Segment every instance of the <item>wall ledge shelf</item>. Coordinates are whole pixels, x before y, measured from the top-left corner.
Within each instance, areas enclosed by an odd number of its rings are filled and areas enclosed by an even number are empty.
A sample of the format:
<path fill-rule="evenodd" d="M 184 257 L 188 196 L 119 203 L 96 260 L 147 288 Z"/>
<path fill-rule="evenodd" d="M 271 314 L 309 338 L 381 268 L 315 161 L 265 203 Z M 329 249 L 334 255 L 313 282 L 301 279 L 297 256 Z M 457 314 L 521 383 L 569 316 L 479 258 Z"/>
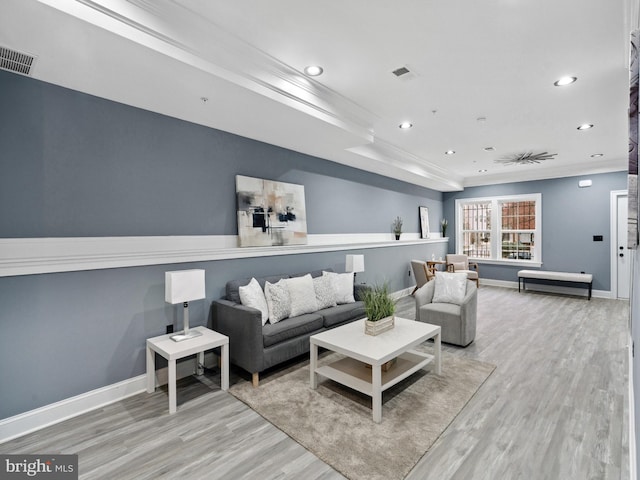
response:
<path fill-rule="evenodd" d="M 440 237 L 421 239 L 418 234 L 407 233 L 399 240 L 395 240 L 391 234 L 310 234 L 306 245 L 251 247 L 237 247 L 237 235 L 110 237 L 4 238 L 0 239 L 0 277 L 141 266 L 287 255 L 376 248 L 400 247 L 424 244 L 446 243 L 449 239 Z"/>

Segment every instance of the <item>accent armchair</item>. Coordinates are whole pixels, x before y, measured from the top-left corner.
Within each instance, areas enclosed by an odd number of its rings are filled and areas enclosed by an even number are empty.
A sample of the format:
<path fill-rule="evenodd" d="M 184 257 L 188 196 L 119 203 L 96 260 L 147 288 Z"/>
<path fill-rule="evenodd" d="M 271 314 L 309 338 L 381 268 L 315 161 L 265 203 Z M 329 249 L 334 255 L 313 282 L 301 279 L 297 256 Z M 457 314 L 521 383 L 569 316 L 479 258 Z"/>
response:
<path fill-rule="evenodd" d="M 412 292 L 412 295 L 421 287 L 431 280 L 433 278 L 433 274 L 429 270 L 425 261 L 417 260 L 411 260 L 411 266 L 416 283 L 416 286 Z"/>
<path fill-rule="evenodd" d="M 462 272 L 466 273 L 469 280 L 473 280 L 479 288 L 479 267 L 477 263 L 473 262 L 469 262 L 468 256 L 463 254 L 446 254 L 446 260 L 447 264 L 446 267 L 448 272 Z"/>
<path fill-rule="evenodd" d="M 459 305 L 452 303 L 437 303 L 433 302 L 436 285 L 441 274 L 436 274 L 436 279 L 427 283 L 419 289 L 414 296 L 416 307 L 416 320 L 440 326 L 442 330 L 441 337 L 443 342 L 465 347 L 474 341 L 476 333 L 477 301 L 477 288 L 473 281 L 467 279 L 464 295 Z"/>

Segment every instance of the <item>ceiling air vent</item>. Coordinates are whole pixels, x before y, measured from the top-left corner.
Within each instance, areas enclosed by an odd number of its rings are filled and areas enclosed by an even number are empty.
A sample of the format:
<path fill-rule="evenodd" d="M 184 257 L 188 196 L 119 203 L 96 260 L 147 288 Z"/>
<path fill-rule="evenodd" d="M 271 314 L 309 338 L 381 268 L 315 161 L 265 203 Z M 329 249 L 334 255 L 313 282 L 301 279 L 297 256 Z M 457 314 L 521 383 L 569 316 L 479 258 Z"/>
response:
<path fill-rule="evenodd" d="M 393 71 L 392 73 L 398 77 L 400 77 L 406 74 L 410 73 L 410 70 L 404 66 Z"/>
<path fill-rule="evenodd" d="M 402 81 L 408 81 L 416 78 L 416 74 L 412 71 L 406 66 L 403 66 L 392 71 L 392 72 L 396 77 L 397 78 Z"/>
<path fill-rule="evenodd" d="M 0 46 L 0 69 L 9 71 L 29 76 L 36 57 Z"/>

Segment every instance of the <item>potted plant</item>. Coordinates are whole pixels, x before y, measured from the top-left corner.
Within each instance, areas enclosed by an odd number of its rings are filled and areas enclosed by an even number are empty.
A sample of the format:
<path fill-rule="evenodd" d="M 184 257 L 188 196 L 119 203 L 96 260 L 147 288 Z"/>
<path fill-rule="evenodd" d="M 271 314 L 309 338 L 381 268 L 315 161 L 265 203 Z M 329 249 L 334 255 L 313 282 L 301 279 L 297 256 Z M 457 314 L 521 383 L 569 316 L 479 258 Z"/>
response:
<path fill-rule="evenodd" d="M 403 222 L 402 218 L 399 216 L 397 216 L 392 225 L 393 225 L 393 231 L 395 235 L 396 240 L 399 240 L 402 232 L 402 228 Z"/>
<path fill-rule="evenodd" d="M 442 219 L 441 222 L 442 236 L 443 238 L 446 237 L 446 232 L 448 224 L 448 222 L 446 219 Z"/>
<path fill-rule="evenodd" d="M 376 335 L 390 329 L 394 326 L 395 301 L 391 297 L 388 290 L 388 286 L 386 283 L 381 286 L 376 286 L 366 289 L 363 296 L 363 301 L 367 318 L 365 321 L 365 333 L 371 335 Z"/>

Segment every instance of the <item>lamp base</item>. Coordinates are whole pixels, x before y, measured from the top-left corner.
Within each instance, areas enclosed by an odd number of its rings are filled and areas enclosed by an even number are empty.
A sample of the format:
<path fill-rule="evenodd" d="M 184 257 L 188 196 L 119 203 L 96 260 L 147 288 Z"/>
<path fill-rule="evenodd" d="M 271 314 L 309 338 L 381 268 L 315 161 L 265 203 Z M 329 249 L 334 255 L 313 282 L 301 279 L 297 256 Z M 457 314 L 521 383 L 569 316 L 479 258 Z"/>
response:
<path fill-rule="evenodd" d="M 179 333 L 170 337 L 172 340 L 178 342 L 186 340 L 197 337 L 202 335 L 202 333 L 196 330 L 189 330 L 188 332 L 184 333 L 185 332 Z"/>

